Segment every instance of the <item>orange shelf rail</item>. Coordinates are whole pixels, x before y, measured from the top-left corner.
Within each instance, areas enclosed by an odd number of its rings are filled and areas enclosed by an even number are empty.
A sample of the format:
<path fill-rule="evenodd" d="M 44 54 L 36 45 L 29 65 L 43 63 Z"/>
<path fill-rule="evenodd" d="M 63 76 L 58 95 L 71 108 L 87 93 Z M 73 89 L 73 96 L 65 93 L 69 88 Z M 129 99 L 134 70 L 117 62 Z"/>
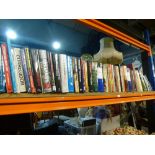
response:
<path fill-rule="evenodd" d="M 130 102 L 131 102 L 147 100 L 151 100 L 155 99 L 155 92 L 146 92 L 140 93 L 134 92 L 136 93 L 98 93 L 78 94 L 74 94 L 54 95 L 40 95 L 36 97 L 36 95 L 27 94 L 21 95 L 16 95 L 12 94 L 8 99 L 4 97 L 9 95 L 7 94 L 3 96 L 0 96 L 0 115 L 18 114 L 25 113 L 29 113 L 47 111 L 62 110 L 78 108 L 96 106 L 125 103 Z"/>
<path fill-rule="evenodd" d="M 78 19 L 76 20 L 83 24 L 96 30 L 104 33 L 110 36 L 118 39 L 125 42 L 135 46 L 144 50 L 149 53 L 150 53 L 150 49 L 149 45 L 143 43 L 135 39 L 134 38 L 127 35 L 119 31 L 118 30 L 111 27 L 95 19 Z"/>

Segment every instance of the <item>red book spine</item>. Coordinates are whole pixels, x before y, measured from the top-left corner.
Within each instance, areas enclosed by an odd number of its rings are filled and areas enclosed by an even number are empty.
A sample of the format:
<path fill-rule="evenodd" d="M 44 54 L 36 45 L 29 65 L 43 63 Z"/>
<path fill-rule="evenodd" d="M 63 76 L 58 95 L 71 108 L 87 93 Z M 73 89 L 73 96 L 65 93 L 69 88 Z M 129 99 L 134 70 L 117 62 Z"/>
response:
<path fill-rule="evenodd" d="M 1 44 L 2 52 L 4 63 L 4 67 L 6 82 L 6 87 L 7 93 L 12 93 L 13 91 L 11 77 L 10 68 L 9 64 L 8 53 L 6 44 L 2 44 L 2 46 Z"/>

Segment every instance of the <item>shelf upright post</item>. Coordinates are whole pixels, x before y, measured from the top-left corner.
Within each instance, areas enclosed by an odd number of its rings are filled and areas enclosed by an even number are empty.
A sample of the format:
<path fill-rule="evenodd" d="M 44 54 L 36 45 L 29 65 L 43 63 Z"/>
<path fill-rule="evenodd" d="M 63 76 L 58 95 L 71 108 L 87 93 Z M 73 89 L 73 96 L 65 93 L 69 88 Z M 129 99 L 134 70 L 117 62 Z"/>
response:
<path fill-rule="evenodd" d="M 148 58 L 146 62 L 146 57 L 144 58 L 143 56 L 143 61 L 144 65 L 148 65 L 144 67 L 146 67 L 146 71 L 145 71 L 147 74 L 152 87 L 153 91 L 155 91 L 155 72 L 153 58 L 151 49 L 151 45 L 149 31 L 147 28 L 144 32 L 144 36 L 146 44 L 148 44 L 150 49 L 150 50 L 147 54 Z M 148 103 L 146 104 L 147 106 L 148 120 L 149 133 L 155 132 L 155 100 L 151 100 L 146 102 Z"/>

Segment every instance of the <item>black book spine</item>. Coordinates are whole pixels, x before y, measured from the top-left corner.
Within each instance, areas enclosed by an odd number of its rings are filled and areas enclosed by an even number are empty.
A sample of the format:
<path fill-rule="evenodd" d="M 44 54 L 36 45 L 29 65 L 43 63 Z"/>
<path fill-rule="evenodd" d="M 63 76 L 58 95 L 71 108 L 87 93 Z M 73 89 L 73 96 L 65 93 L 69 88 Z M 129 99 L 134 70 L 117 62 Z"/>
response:
<path fill-rule="evenodd" d="M 59 93 L 61 92 L 61 83 L 60 70 L 59 65 L 58 54 L 54 54 L 52 55 L 53 61 L 53 65 L 55 78 L 56 92 Z"/>
<path fill-rule="evenodd" d="M 79 86 L 79 92 L 81 93 L 85 92 L 83 90 L 83 85 L 82 76 L 81 63 L 81 59 L 79 57 L 78 62 L 78 72 Z"/>
<path fill-rule="evenodd" d="M 92 74 L 92 62 L 90 61 L 87 62 L 88 74 L 88 82 L 89 88 L 89 92 L 93 92 L 93 87 Z"/>

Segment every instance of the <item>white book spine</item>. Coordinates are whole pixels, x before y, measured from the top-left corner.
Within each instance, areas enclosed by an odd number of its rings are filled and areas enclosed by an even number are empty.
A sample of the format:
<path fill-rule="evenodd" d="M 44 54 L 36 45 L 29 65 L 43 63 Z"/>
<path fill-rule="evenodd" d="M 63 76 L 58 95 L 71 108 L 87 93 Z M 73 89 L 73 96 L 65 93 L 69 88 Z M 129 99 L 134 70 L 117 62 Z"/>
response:
<path fill-rule="evenodd" d="M 135 69 L 136 77 L 136 81 L 138 90 L 136 91 L 141 92 L 143 91 L 141 81 L 139 76 L 139 72 L 136 70 Z"/>
<path fill-rule="evenodd" d="M 10 50 L 12 51 L 10 52 L 13 52 L 14 63 L 15 67 L 15 75 L 17 83 L 17 90 L 18 94 L 20 92 L 26 92 L 26 88 L 24 76 L 22 65 L 22 63 L 20 53 L 20 49 L 18 48 L 14 48 Z"/>
<path fill-rule="evenodd" d="M 61 85 L 62 93 L 65 93 L 69 92 L 68 85 L 68 78 L 67 63 L 67 56 L 63 54 L 60 54 L 59 57 L 60 63 L 60 67 L 61 81 Z"/>

